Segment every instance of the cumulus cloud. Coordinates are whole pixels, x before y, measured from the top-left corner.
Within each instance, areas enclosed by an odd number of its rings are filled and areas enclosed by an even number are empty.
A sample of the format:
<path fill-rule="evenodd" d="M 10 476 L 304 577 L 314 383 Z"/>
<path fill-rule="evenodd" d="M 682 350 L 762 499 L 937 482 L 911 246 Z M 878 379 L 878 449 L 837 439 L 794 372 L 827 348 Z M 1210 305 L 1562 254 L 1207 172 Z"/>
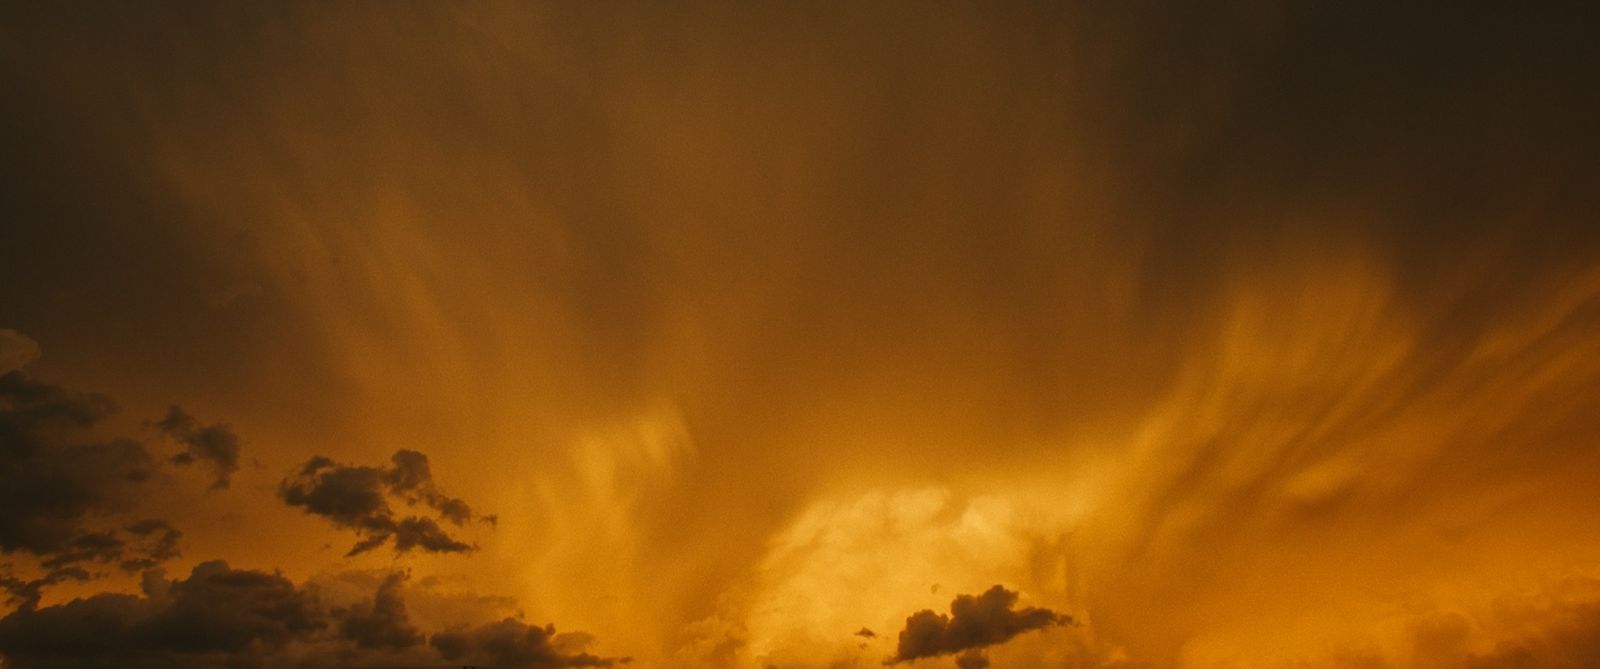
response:
<path fill-rule="evenodd" d="M 373 649 L 404 649 L 424 643 L 424 636 L 410 622 L 401 590 L 403 584 L 407 577 L 405 573 L 394 573 L 385 578 L 370 601 L 356 605 L 342 615 L 339 629 L 342 636 L 353 642 L 360 648 Z"/>
<path fill-rule="evenodd" d="M 1468 653 L 1462 664 L 1469 667 L 1600 667 L 1600 579 L 1575 577 L 1553 585 L 1538 594 L 1502 597 L 1493 613 L 1478 623 L 1487 635 L 1500 637 L 1488 650 Z"/>
<path fill-rule="evenodd" d="M 553 624 L 542 627 L 529 625 L 513 618 L 506 619 L 476 627 L 444 631 L 433 635 L 429 642 L 445 661 L 522 669 L 557 667 L 609 667 L 628 662 L 630 658 L 609 658 L 596 656 L 585 652 L 563 652 L 560 641 L 573 639 L 565 635 L 557 635 Z"/>
<path fill-rule="evenodd" d="M 113 565 L 134 573 L 177 556 L 181 532 L 161 519 L 146 519 L 119 527 L 112 519 L 131 510 L 143 495 L 157 464 L 140 443 L 126 438 L 97 439 L 92 429 L 116 410 L 109 397 L 78 393 L 33 379 L 18 370 L 0 374 L 0 555 L 22 554 L 36 558 L 43 574 L 28 579 L 9 573 L 0 578 L 0 584 L 23 609 L 35 606 L 43 587 L 70 580 L 86 580 L 92 575 L 85 565 Z"/>
<path fill-rule="evenodd" d="M 980 650 L 969 650 L 964 652 L 956 658 L 956 662 L 958 669 L 986 669 L 990 664 L 986 655 Z"/>
<path fill-rule="evenodd" d="M 411 621 L 406 605 L 407 573 L 387 573 L 376 583 L 361 577 L 372 594 L 346 606 L 326 606 L 324 589 L 315 583 L 297 584 L 278 573 L 235 568 L 218 559 L 197 565 L 187 578 L 170 580 L 158 571 L 145 572 L 140 595 L 102 593 L 55 606 L 19 608 L 0 620 L 0 664 L 10 669 L 156 669 L 220 669 L 224 667 L 431 666 L 445 662 L 522 669 L 557 667 L 610 667 L 628 659 L 603 657 L 586 652 L 595 639 L 586 633 L 556 633 L 553 625 L 535 626 L 510 618 L 475 626 L 463 626 L 436 632 L 431 639 Z"/>
<path fill-rule="evenodd" d="M 327 626 L 315 597 L 280 575 L 232 568 L 224 561 L 211 561 L 196 566 L 187 579 L 168 581 L 152 571 L 146 576 L 143 595 L 99 594 L 52 607 L 20 609 L 0 620 L 0 651 L 9 669 L 48 667 L 54 669 L 259 666 L 265 658 L 281 650 L 292 641 L 307 638 Z"/>
<path fill-rule="evenodd" d="M 214 473 L 213 489 L 221 489 L 229 487 L 232 474 L 238 469 L 240 456 L 240 440 L 230 426 L 222 424 L 203 425 L 179 406 L 171 406 L 166 416 L 154 424 L 161 432 L 184 446 L 185 450 L 170 459 L 176 465 L 186 465 L 203 462 L 210 466 Z"/>
<path fill-rule="evenodd" d="M 408 508 L 420 506 L 433 510 L 441 518 L 459 527 L 474 518 L 471 508 L 462 500 L 444 495 L 433 482 L 427 457 L 418 451 L 396 451 L 388 468 L 339 464 L 329 458 L 318 456 L 309 460 L 280 484 L 280 497 L 289 505 L 303 508 L 308 513 L 322 517 L 339 527 L 354 530 L 360 539 L 346 555 L 357 555 L 381 546 L 393 538 L 396 551 L 401 553 L 416 549 L 436 553 L 469 552 L 472 546 L 453 537 L 433 518 L 421 515 L 398 516 L 390 505 L 391 498 L 401 500 Z"/>
<path fill-rule="evenodd" d="M 916 612 L 906 619 L 906 627 L 899 634 L 896 654 L 884 662 L 890 665 L 926 657 L 963 653 L 957 662 L 963 669 L 980 669 L 988 665 L 981 653 L 982 648 L 1005 642 L 1020 634 L 1053 626 L 1071 624 L 1072 617 L 1048 609 L 1035 607 L 1014 608 L 1019 598 L 1018 593 L 996 585 L 980 595 L 959 595 L 952 601 L 950 615 L 940 614 L 928 609 Z"/>

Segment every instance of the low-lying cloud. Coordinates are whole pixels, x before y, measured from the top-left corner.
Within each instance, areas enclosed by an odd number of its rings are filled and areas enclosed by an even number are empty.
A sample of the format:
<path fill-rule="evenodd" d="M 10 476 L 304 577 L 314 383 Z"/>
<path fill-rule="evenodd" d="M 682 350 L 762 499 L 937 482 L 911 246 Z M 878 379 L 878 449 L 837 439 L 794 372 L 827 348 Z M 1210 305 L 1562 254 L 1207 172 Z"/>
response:
<path fill-rule="evenodd" d="M 197 565 L 186 578 L 170 580 L 157 571 L 146 572 L 139 595 L 103 593 L 53 606 L 19 609 L 0 619 L 0 656 L 8 669 L 220 669 L 224 667 L 428 666 L 444 662 L 478 664 L 515 669 L 542 669 L 558 667 L 610 667 L 627 659 L 602 657 L 583 651 L 593 638 L 585 634 L 556 634 L 554 626 L 532 626 L 514 618 L 426 634 L 411 622 L 404 599 L 405 572 L 384 576 L 371 597 L 346 607 L 328 607 L 316 585 L 296 584 L 277 572 L 232 568 L 227 562 L 216 560 Z"/>

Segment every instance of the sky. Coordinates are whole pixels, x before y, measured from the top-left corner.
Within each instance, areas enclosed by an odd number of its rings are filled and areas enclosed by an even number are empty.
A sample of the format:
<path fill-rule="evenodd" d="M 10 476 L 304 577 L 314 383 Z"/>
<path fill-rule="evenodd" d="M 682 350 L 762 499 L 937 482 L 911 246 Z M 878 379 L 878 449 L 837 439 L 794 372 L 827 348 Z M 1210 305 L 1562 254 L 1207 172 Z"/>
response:
<path fill-rule="evenodd" d="M 0 5 L 0 656 L 4 669 L 437 666 L 553 667 L 1596 666 L 1600 657 L 1600 131 L 1600 11 L 1592 4 L 1241 2 L 1013 3 L 343 3 L 69 2 Z"/>

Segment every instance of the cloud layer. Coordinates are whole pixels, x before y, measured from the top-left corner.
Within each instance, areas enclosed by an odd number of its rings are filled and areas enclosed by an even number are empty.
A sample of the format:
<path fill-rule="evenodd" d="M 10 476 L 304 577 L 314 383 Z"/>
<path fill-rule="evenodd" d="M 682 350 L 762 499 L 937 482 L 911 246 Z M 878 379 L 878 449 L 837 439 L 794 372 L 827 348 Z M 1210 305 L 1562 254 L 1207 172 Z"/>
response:
<path fill-rule="evenodd" d="M 925 609 L 909 616 L 898 636 L 895 654 L 884 662 L 891 665 L 923 658 L 961 653 L 959 664 L 963 669 L 980 669 L 988 664 L 980 651 L 984 648 L 1003 643 L 1022 633 L 1073 623 L 1072 617 L 1048 609 L 1035 607 L 1015 608 L 1020 594 L 997 584 L 980 595 L 959 595 L 951 602 L 949 615 Z"/>
<path fill-rule="evenodd" d="M 277 573 L 232 568 L 223 560 L 199 563 L 186 578 L 167 580 L 158 572 L 145 573 L 141 595 L 99 594 L 53 606 L 20 609 L 0 619 L 0 655 L 10 669 L 218 669 L 229 667 L 417 666 L 467 662 L 511 669 L 612 666 L 620 660 L 558 649 L 553 626 L 530 626 L 514 619 L 436 632 L 430 638 L 410 624 L 401 588 L 406 576 L 398 572 L 385 578 L 370 598 L 344 608 L 326 608 L 314 587 L 298 585 Z"/>

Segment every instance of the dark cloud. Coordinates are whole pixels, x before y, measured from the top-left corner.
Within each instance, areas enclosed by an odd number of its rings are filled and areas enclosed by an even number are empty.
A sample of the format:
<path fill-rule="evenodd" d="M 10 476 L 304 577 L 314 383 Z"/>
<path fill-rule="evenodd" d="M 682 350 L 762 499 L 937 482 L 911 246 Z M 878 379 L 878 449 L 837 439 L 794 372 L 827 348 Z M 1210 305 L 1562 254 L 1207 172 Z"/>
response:
<path fill-rule="evenodd" d="M 1573 578 L 1552 588 L 1538 596 L 1501 599 L 1500 611 L 1486 624 L 1504 635 L 1488 652 L 1467 654 L 1463 665 L 1476 668 L 1544 667 L 1580 668 L 1600 666 L 1600 579 Z"/>
<path fill-rule="evenodd" d="M 163 520 L 144 520 L 119 528 L 110 519 L 132 509 L 144 493 L 157 464 L 140 443 L 126 438 L 97 439 L 92 429 L 116 410 L 109 397 L 77 393 L 32 379 L 16 369 L 0 376 L 0 554 L 22 553 L 36 558 L 44 574 L 28 579 L 9 574 L 0 579 L 12 600 L 29 609 L 37 603 L 42 587 L 70 580 L 85 580 L 92 575 L 83 565 L 115 565 L 130 573 L 145 569 L 177 556 L 181 533 Z"/>
<path fill-rule="evenodd" d="M 148 519 L 125 526 L 125 530 L 135 536 L 139 550 L 130 556 L 124 556 L 120 564 L 123 570 L 133 572 L 151 569 L 166 560 L 179 556 L 178 542 L 183 534 L 164 520 Z"/>
<path fill-rule="evenodd" d="M 1004 642 L 1022 633 L 1072 623 L 1072 617 L 1047 609 L 1034 607 L 1013 608 L 1019 597 L 1018 593 L 997 585 L 980 595 L 959 595 L 951 602 L 951 615 L 939 614 L 926 609 L 907 617 L 905 629 L 899 634 L 896 654 L 884 662 L 890 664 L 966 651 L 960 659 L 962 668 L 987 666 L 987 660 L 978 651 L 983 648 Z"/>
<path fill-rule="evenodd" d="M 956 658 L 956 664 L 959 669 L 986 669 L 989 665 L 989 661 L 986 655 L 980 650 L 975 649 L 964 652 Z"/>
<path fill-rule="evenodd" d="M 103 593 L 54 606 L 21 608 L 0 619 L 0 665 L 10 669 L 214 669 L 243 667 L 434 666 L 443 662 L 480 664 L 508 669 L 548 667 L 606 667 L 627 661 L 586 653 L 594 638 L 584 633 L 556 634 L 553 626 L 530 626 L 513 619 L 438 632 L 430 639 L 411 622 L 405 602 L 407 573 L 391 573 L 374 583 L 370 576 L 359 577 L 361 591 L 373 593 L 349 606 L 325 607 L 325 588 L 313 583 L 297 585 L 280 574 L 233 568 L 221 560 L 199 564 L 186 579 L 169 580 L 157 570 L 144 573 L 141 595 Z"/>
<path fill-rule="evenodd" d="M 339 627 L 341 635 L 361 648 L 370 649 L 404 649 L 421 644 L 425 640 L 423 634 L 411 625 L 401 590 L 403 584 L 407 577 L 405 573 L 394 573 L 385 578 L 378 588 L 372 600 L 356 605 L 342 615 Z"/>
<path fill-rule="evenodd" d="M 512 618 L 468 629 L 450 630 L 434 634 L 428 641 L 446 661 L 502 667 L 509 669 L 530 669 L 550 667 L 608 667 L 627 662 L 630 658 L 603 658 L 584 652 L 563 652 L 555 643 L 557 636 L 553 625 L 531 626 Z"/>
<path fill-rule="evenodd" d="M 864 627 L 854 633 L 855 636 L 859 636 L 865 638 L 876 638 L 876 633 L 868 628 Z"/>
<path fill-rule="evenodd" d="M 188 465 L 200 461 L 207 463 L 214 471 L 215 478 L 211 488 L 220 489 L 229 487 L 231 476 L 239 467 L 240 440 L 230 426 L 221 423 L 204 426 L 180 407 L 172 406 L 165 417 L 154 424 L 161 432 L 184 446 L 185 450 L 172 458 L 172 462 L 179 465 Z"/>
<path fill-rule="evenodd" d="M 223 561 L 213 561 L 197 565 L 187 579 L 169 581 L 152 572 L 146 576 L 143 595 L 101 594 L 52 607 L 20 609 L 0 620 L 0 653 L 9 669 L 51 668 L 56 669 L 167 667 L 257 667 L 294 640 L 307 639 L 327 625 L 315 596 L 276 574 L 231 568 Z"/>
<path fill-rule="evenodd" d="M 323 517 L 337 526 L 354 530 L 361 538 L 346 555 L 355 555 L 377 548 L 393 538 L 398 553 L 418 549 L 428 552 L 469 552 L 473 547 L 453 537 L 432 518 L 418 515 L 397 516 L 389 503 L 391 496 L 411 507 L 422 506 L 437 512 L 439 516 L 459 527 L 475 517 L 465 501 L 444 495 L 434 484 L 426 455 L 415 451 L 401 450 L 393 455 L 391 468 L 341 465 L 326 457 L 313 457 L 280 484 L 280 496 L 289 505 L 303 508 L 306 512 Z"/>
<path fill-rule="evenodd" d="M 88 516 L 127 509 L 138 496 L 142 484 L 153 474 L 154 463 L 143 447 L 130 439 L 93 440 L 84 431 L 115 411 L 112 402 L 104 396 L 73 393 L 56 386 L 34 381 L 18 370 L 0 376 L 0 551 L 9 553 L 20 550 L 42 555 L 66 551 Z"/>

